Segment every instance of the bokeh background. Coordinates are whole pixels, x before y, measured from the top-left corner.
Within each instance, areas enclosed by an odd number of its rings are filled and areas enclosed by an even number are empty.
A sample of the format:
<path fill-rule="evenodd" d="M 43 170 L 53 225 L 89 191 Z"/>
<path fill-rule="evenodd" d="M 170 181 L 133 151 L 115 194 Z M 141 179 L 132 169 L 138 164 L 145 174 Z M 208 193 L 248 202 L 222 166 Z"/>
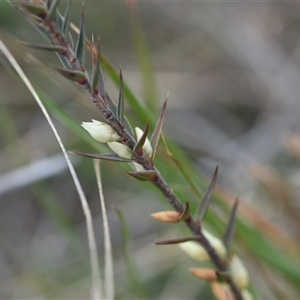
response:
<path fill-rule="evenodd" d="M 165 132 L 187 155 L 203 178 L 209 180 L 216 165 L 220 162 L 219 187 L 235 196 L 240 194 L 241 201 L 258 212 L 271 224 L 294 246 L 293 251 L 299 254 L 300 193 L 300 134 L 300 2 L 203 1 L 85 1 L 86 35 L 100 35 L 102 52 L 117 69 L 121 64 L 125 80 L 143 103 L 157 116 L 165 96 L 169 92 L 168 110 L 166 115 Z M 0 56 L 0 299 L 84 299 L 89 297 L 90 274 L 85 222 L 79 199 L 56 140 L 40 110 L 29 93 L 10 68 L 4 56 Z M 130 286 L 122 249 L 122 239 L 119 220 L 111 205 L 115 204 L 124 212 L 131 230 L 132 238 L 131 250 L 141 279 L 149 299 L 207 299 L 211 297 L 209 287 L 189 274 L 188 268 L 197 264 L 184 256 L 177 247 L 150 247 L 157 240 L 182 235 L 182 227 L 162 225 L 151 219 L 150 214 L 168 207 L 158 193 L 148 185 L 128 177 L 120 165 L 106 162 L 101 165 L 115 259 L 115 281 L 118 299 L 139 298 Z M 56 74 L 49 64 L 59 64 L 56 55 L 26 48 L 15 41 L 43 42 L 42 38 L 6 1 L 0 1 L 0 36 L 22 67 L 34 86 L 80 123 L 94 118 L 101 119 L 97 111 L 78 87 Z M 298 292 L 280 277 L 240 249 L 249 270 L 254 287 L 261 299 L 295 299 Z M 74 164 L 92 210 L 101 258 L 103 248 L 102 219 L 92 160 L 73 157 Z M 53 114 L 54 121 L 65 145 L 68 150 L 95 151 L 66 126 L 58 116 Z M 79 23 L 81 3 L 73 0 L 71 18 L 75 25 Z M 128 117 L 134 124 L 143 127 L 147 120 L 139 120 L 128 105 Z M 106 75 L 107 90 L 117 100 L 118 90 Z M 181 178 L 169 183 L 176 190 L 185 190 L 184 182 Z M 161 145 L 159 154 L 178 172 Z M 185 200 L 192 198 L 187 192 Z M 85 60 L 90 66 L 90 57 Z M 66 4 L 62 1 L 62 12 Z M 240 218 L 246 218 L 246 211 Z"/>

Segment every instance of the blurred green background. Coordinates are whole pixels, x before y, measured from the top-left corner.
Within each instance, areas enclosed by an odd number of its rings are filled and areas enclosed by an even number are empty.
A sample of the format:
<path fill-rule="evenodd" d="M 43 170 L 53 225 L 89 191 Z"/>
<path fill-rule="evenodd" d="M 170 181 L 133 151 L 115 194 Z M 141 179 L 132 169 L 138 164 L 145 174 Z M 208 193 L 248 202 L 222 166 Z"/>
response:
<path fill-rule="evenodd" d="M 158 116 L 166 93 L 170 92 L 164 132 L 186 155 L 190 160 L 199 177 L 191 173 L 202 192 L 216 165 L 220 162 L 219 189 L 208 222 L 215 231 L 221 233 L 228 216 L 220 203 L 229 203 L 240 193 L 241 201 L 240 218 L 248 227 L 239 226 L 235 248 L 248 266 L 253 287 L 260 299 L 297 299 L 298 292 L 296 283 L 300 275 L 299 261 L 300 213 L 299 191 L 300 187 L 299 156 L 300 152 L 300 45 L 300 4 L 296 2 L 194 2 L 153 1 L 129 2 L 85 1 L 86 30 L 89 38 L 94 34 L 101 36 L 101 51 L 116 69 L 122 65 L 125 80 L 149 114 Z M 5 58 L 0 54 L 0 272 L 0 299 L 84 299 L 89 297 L 90 273 L 85 223 L 79 199 L 55 138 L 36 103 L 9 66 Z M 143 296 L 149 299 L 207 299 L 211 297 L 209 286 L 190 275 L 187 268 L 202 265 L 185 257 L 176 246 L 156 247 L 150 245 L 159 240 L 188 234 L 184 226 L 159 224 L 150 217 L 151 213 L 169 208 L 162 197 L 149 184 L 137 182 L 125 174 L 121 165 L 105 162 L 101 166 L 114 251 L 116 299 L 139 299 Z M 72 117 L 76 124 L 102 117 L 78 86 L 64 79 L 51 68 L 50 64 L 60 64 L 55 54 L 25 48 L 15 41 L 43 42 L 42 38 L 8 3 L 0 1 L 0 37 L 18 61 L 33 84 L 48 102 L 57 105 L 58 112 L 51 111 L 56 126 L 67 149 L 89 152 L 108 152 L 104 146 L 97 150 L 79 135 L 75 125 L 66 123 L 67 119 L 59 116 L 59 111 Z M 101 214 L 92 161 L 86 158 L 72 158 L 92 210 L 101 257 L 103 251 Z M 125 213 L 132 233 L 132 252 L 144 289 L 143 293 L 129 281 L 122 249 L 122 239 L 118 217 L 111 207 L 114 203 Z M 160 145 L 157 165 L 183 201 L 189 200 L 195 206 L 197 198 Z M 127 115 L 133 125 L 143 128 L 147 120 L 131 106 L 126 106 Z M 79 24 L 81 3 L 73 1 L 70 17 L 75 24 Z M 107 90 L 112 97 L 117 100 L 118 90 L 105 73 Z M 267 252 L 267 245 L 280 249 L 277 256 Z M 86 65 L 91 70 L 91 60 L 87 56 Z M 255 240 L 258 236 L 267 244 L 261 244 Z M 64 1 L 59 7 L 64 11 Z"/>

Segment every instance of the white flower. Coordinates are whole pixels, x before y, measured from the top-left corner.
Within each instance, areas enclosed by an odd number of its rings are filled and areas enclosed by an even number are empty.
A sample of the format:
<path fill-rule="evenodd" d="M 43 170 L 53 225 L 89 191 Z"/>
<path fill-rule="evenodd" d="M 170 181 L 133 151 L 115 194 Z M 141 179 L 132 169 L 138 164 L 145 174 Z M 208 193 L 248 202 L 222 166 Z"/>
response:
<path fill-rule="evenodd" d="M 192 258 L 196 260 L 203 261 L 209 261 L 210 257 L 207 252 L 199 243 L 192 241 L 187 241 L 189 242 L 180 243 L 179 245 L 181 249 L 185 252 Z M 204 229 L 202 230 L 203 234 L 210 243 L 217 253 L 222 259 L 224 259 L 226 254 L 226 249 L 224 245 L 221 240 L 211 234 L 205 230 Z"/>
<path fill-rule="evenodd" d="M 129 159 L 133 158 L 132 157 L 132 152 L 126 145 L 116 142 L 108 142 L 107 144 L 111 149 L 114 152 L 119 156 L 122 158 Z"/>
<path fill-rule="evenodd" d="M 103 143 L 112 142 L 116 141 L 120 139 L 120 137 L 113 128 L 109 125 L 105 123 L 95 120 L 91 120 L 94 122 L 82 122 L 81 126 L 86 130 L 87 130 L 92 137 L 96 140 Z"/>
<path fill-rule="evenodd" d="M 151 158 L 153 153 L 153 150 L 150 142 L 148 138 L 146 138 L 145 142 L 142 148 L 143 148 L 143 149 L 148 157 Z M 135 127 L 136 137 L 137 135 L 137 140 L 141 140 L 140 139 L 142 136 L 144 132 L 138 127 Z"/>
<path fill-rule="evenodd" d="M 249 279 L 248 272 L 246 268 L 240 259 L 237 255 L 232 255 L 230 259 L 229 268 L 230 273 L 237 287 L 241 290 L 245 289 L 247 287 Z"/>
<path fill-rule="evenodd" d="M 182 250 L 192 258 L 196 260 L 203 261 L 209 261 L 210 259 L 207 252 L 201 245 L 196 242 L 192 241 L 187 241 L 189 242 L 180 243 L 179 246 Z"/>

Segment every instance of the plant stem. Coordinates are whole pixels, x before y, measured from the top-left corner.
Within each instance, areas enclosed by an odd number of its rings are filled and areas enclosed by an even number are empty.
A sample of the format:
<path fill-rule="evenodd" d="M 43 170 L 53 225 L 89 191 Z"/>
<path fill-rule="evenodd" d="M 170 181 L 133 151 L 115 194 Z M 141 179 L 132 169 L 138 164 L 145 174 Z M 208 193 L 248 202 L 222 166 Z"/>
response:
<path fill-rule="evenodd" d="M 47 35 L 53 45 L 64 47 L 66 50 L 61 54 L 67 62 L 69 69 L 76 71 L 80 71 L 86 74 L 85 82 L 79 83 L 89 96 L 92 101 L 99 110 L 108 123 L 111 125 L 121 138 L 123 143 L 133 151 L 137 141 L 134 138 L 120 122 L 117 117 L 110 108 L 106 99 L 101 97 L 98 91 L 93 91 L 92 86 L 84 67 L 77 59 L 74 51 L 62 32 L 60 30 L 58 23 L 53 19 L 41 18 L 40 26 L 47 32 Z M 177 211 L 181 213 L 185 210 L 184 206 L 155 167 L 152 161 L 141 150 L 141 153 L 133 153 L 135 161 L 144 167 L 145 170 L 154 170 L 157 174 L 151 182 L 162 192 L 172 207 Z M 226 262 L 222 260 L 210 243 L 203 234 L 201 228 L 201 224 L 190 215 L 186 218 L 185 222 L 187 226 L 196 237 L 200 244 L 205 248 L 209 255 L 217 270 L 221 273 L 227 272 L 227 266 Z M 236 300 L 243 300 L 240 290 L 236 287 L 230 275 L 226 281 L 230 288 Z M 25 16 L 30 19 L 29 15 Z"/>

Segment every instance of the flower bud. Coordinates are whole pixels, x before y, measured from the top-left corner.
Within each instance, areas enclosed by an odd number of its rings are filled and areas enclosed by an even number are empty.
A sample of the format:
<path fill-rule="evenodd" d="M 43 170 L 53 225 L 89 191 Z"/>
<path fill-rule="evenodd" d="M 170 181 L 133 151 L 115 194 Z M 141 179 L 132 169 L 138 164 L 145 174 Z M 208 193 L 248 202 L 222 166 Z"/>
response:
<path fill-rule="evenodd" d="M 143 149 L 148 157 L 151 158 L 153 153 L 153 150 L 150 142 L 148 138 L 146 138 L 145 142 L 142 148 L 143 148 Z M 142 138 L 143 132 L 139 127 L 135 127 L 136 137 L 137 135 L 137 140 L 140 140 L 141 136 Z"/>
<path fill-rule="evenodd" d="M 230 289 L 228 285 L 224 283 L 216 282 L 216 281 L 211 283 L 211 288 L 214 295 L 217 300 L 233 300 L 236 298 L 234 298 Z"/>
<path fill-rule="evenodd" d="M 111 149 L 112 151 L 122 158 L 127 159 L 131 159 L 132 157 L 132 152 L 126 145 L 116 142 L 108 142 L 107 144 Z"/>
<path fill-rule="evenodd" d="M 193 241 L 190 241 L 179 244 L 180 248 L 185 252 L 191 257 L 196 260 L 203 261 L 209 261 L 210 257 L 205 249 L 198 243 Z M 202 232 L 205 237 L 210 243 L 222 260 L 223 258 L 224 260 L 226 253 L 226 249 L 224 245 L 221 240 L 211 234 L 205 230 L 203 228 Z"/>
<path fill-rule="evenodd" d="M 230 257 L 229 264 L 229 271 L 232 277 L 234 282 L 236 285 L 240 290 L 244 290 L 247 287 L 249 279 L 248 272 L 246 268 L 240 259 L 237 255 L 233 255 Z"/>
<path fill-rule="evenodd" d="M 94 122 L 82 122 L 81 126 L 86 130 L 87 130 L 92 137 L 96 140 L 103 143 L 112 142 L 116 141 L 120 139 L 120 137 L 113 128 L 109 125 L 105 123 L 95 120 L 91 120 Z"/>
<path fill-rule="evenodd" d="M 217 281 L 218 278 L 217 277 L 216 271 L 214 269 L 206 268 L 190 268 L 190 270 L 189 271 L 195 276 L 203 280 L 213 282 L 213 281 Z"/>
<path fill-rule="evenodd" d="M 180 213 L 176 211 L 163 211 L 159 212 L 151 214 L 151 218 L 152 217 L 157 220 L 160 221 L 167 223 L 176 223 L 180 221 L 180 219 L 181 213 Z"/>

